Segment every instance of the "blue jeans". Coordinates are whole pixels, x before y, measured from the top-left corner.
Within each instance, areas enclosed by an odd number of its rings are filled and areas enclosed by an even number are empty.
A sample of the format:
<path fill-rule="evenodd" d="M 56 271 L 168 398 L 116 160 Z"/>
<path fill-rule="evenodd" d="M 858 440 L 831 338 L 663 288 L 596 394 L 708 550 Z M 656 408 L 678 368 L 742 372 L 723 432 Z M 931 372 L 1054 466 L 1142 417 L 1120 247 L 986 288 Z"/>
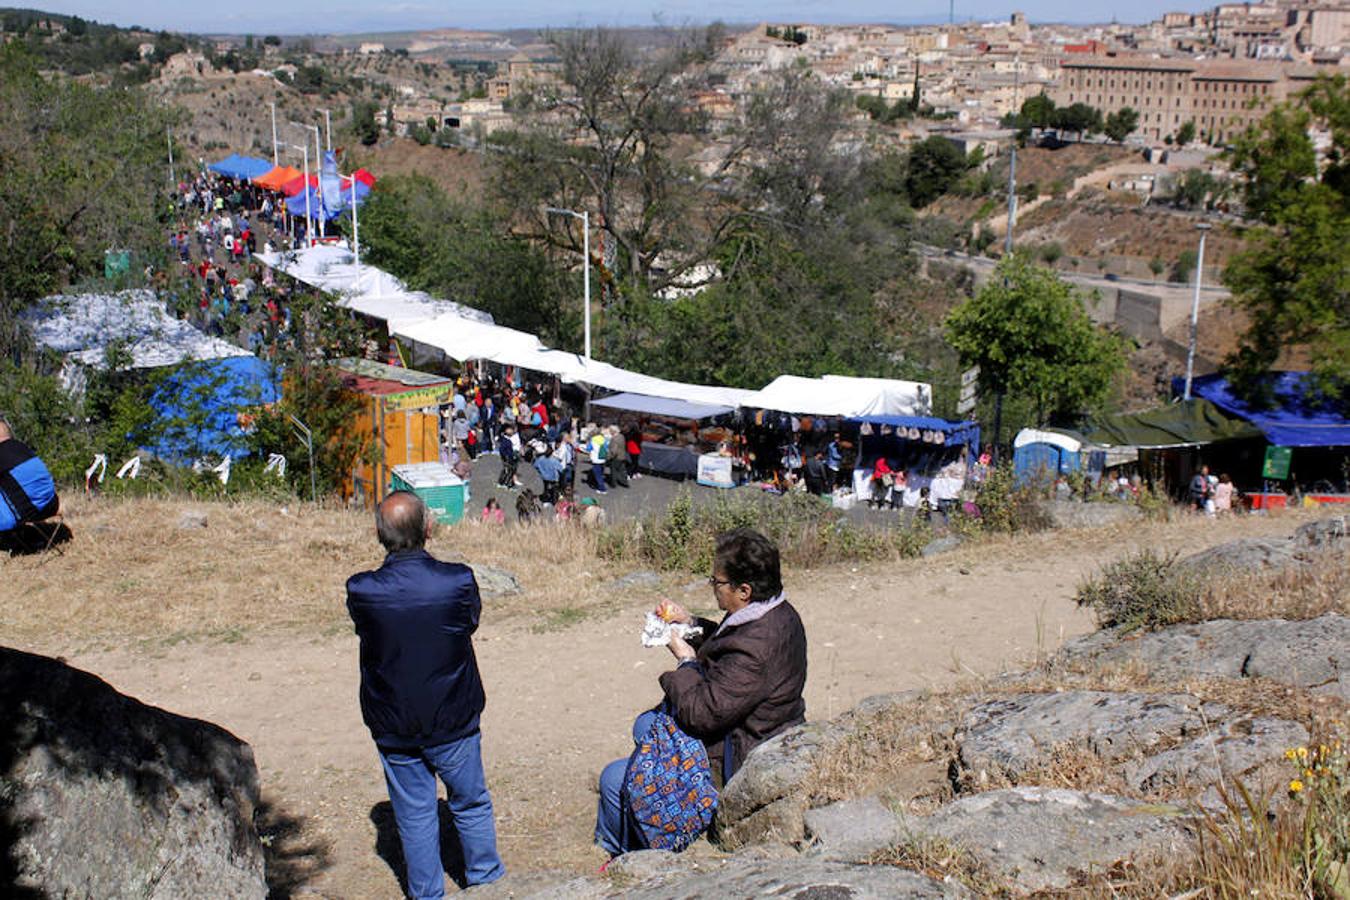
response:
<path fill-rule="evenodd" d="M 599 795 L 595 833 L 595 841 L 613 857 L 629 852 L 647 848 L 621 795 L 624 777 L 629 758 L 625 757 L 609 763 L 602 772 L 599 779 Z M 632 731 L 635 744 L 644 736 L 650 726 L 653 712 L 649 711 L 638 716 L 634 722 Z"/>
<path fill-rule="evenodd" d="M 603 463 L 598 464 L 592 463 L 590 471 L 595 482 L 595 487 L 598 492 L 606 492 L 607 488 L 604 474 L 605 464 Z"/>
<path fill-rule="evenodd" d="M 481 757 L 480 734 L 476 733 L 460 740 L 415 751 L 379 750 L 406 863 L 408 893 L 415 900 L 437 900 L 444 896 L 444 871 L 441 860 L 436 774 L 446 784 L 449 806 L 462 849 L 467 885 L 487 883 L 501 878 L 506 872 L 497 851 L 493 806 L 486 784 Z"/>

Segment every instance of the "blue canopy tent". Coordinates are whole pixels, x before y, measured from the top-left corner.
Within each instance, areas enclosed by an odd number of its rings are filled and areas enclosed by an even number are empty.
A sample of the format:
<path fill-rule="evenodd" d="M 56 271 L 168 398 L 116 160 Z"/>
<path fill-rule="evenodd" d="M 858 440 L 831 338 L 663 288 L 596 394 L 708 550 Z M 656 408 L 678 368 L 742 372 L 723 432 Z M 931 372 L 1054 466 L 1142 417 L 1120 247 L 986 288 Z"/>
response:
<path fill-rule="evenodd" d="M 247 410 L 277 401 L 281 396 L 279 373 L 272 365 L 254 356 L 236 356 L 226 358 L 186 363 L 167 373 L 150 401 L 159 416 L 160 427 L 144 449 L 164 458 L 186 461 L 208 455 L 240 457 L 248 454 L 245 427 Z"/>
<path fill-rule="evenodd" d="M 980 444 L 980 426 L 974 422 L 952 422 L 935 417 L 927 416 L 876 415 L 848 418 L 849 422 L 879 426 L 889 426 L 897 430 L 897 436 L 902 428 L 906 439 L 923 441 L 931 444 L 945 446 L 963 445 L 972 456 L 978 455 Z"/>
<path fill-rule="evenodd" d="M 1342 401 L 1309 391 L 1309 372 L 1279 372 L 1270 374 L 1262 386 L 1268 393 L 1272 401 L 1269 408 L 1256 408 L 1235 394 L 1232 387 L 1222 375 L 1211 375 L 1194 379 L 1192 391 L 1195 395 L 1209 401 L 1226 413 L 1248 421 L 1262 432 L 1270 443 L 1277 446 L 1300 447 L 1350 447 L 1350 411 Z M 1174 379 L 1174 390 L 1181 390 L 1183 379 Z"/>
<path fill-rule="evenodd" d="M 222 175 L 239 180 L 249 180 L 267 174 L 275 167 L 270 161 L 254 157 L 247 157 L 236 154 L 231 155 L 216 163 L 208 165 L 208 169 Z"/>

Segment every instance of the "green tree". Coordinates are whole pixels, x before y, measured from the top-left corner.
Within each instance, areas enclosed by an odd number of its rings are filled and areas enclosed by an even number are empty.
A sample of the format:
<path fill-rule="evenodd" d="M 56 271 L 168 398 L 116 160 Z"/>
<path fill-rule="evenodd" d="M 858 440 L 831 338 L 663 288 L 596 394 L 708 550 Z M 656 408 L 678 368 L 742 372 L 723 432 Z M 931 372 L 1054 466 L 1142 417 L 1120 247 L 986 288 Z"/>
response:
<path fill-rule="evenodd" d="M 909 168 L 906 184 L 911 204 L 916 208 L 922 208 L 949 190 L 967 169 L 968 165 L 966 157 L 956 145 L 943 137 L 934 135 L 915 145 L 910 151 Z"/>
<path fill-rule="evenodd" d="M 965 365 L 980 365 L 980 391 L 988 396 L 1023 400 L 1029 405 L 1034 423 L 1069 422 L 1102 404 L 1110 394 L 1117 374 L 1124 370 L 1126 358 L 1122 340 L 1094 325 L 1071 285 L 1050 270 L 1036 266 L 1024 255 L 1015 253 L 1003 259 L 977 295 L 954 309 L 946 318 L 946 337 Z"/>
<path fill-rule="evenodd" d="M 1102 131 L 1103 125 L 1101 111 L 1082 102 L 1066 107 L 1054 109 L 1052 124 L 1056 129 L 1078 133 L 1080 139 Z"/>
<path fill-rule="evenodd" d="M 1121 144 L 1137 128 L 1139 120 L 1139 113 L 1128 106 L 1107 115 L 1104 125 L 1104 133 L 1112 140 Z"/>
<path fill-rule="evenodd" d="M 1047 128 L 1051 127 L 1056 109 L 1056 105 L 1052 99 L 1043 92 L 1025 100 L 1021 108 L 1019 116 L 1020 120 L 1019 124 L 1023 127 Z"/>
<path fill-rule="evenodd" d="M 1188 248 L 1181 251 L 1173 265 L 1170 281 L 1180 283 L 1186 283 L 1190 282 L 1195 273 L 1198 258 L 1196 249 Z"/>
<path fill-rule="evenodd" d="M 576 347 L 581 315 L 581 279 L 550 259 L 540 247 L 506 232 L 508 217 L 499 211 L 453 199 L 426 175 L 384 177 L 360 212 L 360 235 L 365 259 L 405 279 L 411 287 L 452 298 L 492 314 L 498 323 L 536 334 L 553 347 Z"/>
<path fill-rule="evenodd" d="M 177 114 L 152 102 L 138 89 L 97 87 L 39 74 L 36 62 L 20 41 L 0 47 L 0 109 L 4 110 L 6 127 L 0 130 L 0 221 L 0 356 L 11 356 L 26 347 L 18 315 L 34 301 L 75 281 L 101 272 L 103 252 L 111 247 L 132 249 L 151 260 L 160 252 L 159 217 L 165 211 L 164 194 L 168 176 L 164 139 L 166 126 L 177 121 Z"/>
<path fill-rule="evenodd" d="M 371 146 L 378 142 L 380 134 L 380 130 L 376 117 L 378 110 L 378 105 L 373 102 L 365 100 L 354 100 L 351 107 L 351 126 L 357 139 L 365 146 Z"/>
<path fill-rule="evenodd" d="M 1194 121 L 1188 119 L 1179 129 L 1175 137 L 1175 142 L 1178 147 L 1183 147 L 1195 139 L 1197 130 Z"/>
<path fill-rule="evenodd" d="M 1262 374 L 1275 365 L 1282 351 L 1293 344 L 1308 347 L 1313 370 L 1322 388 L 1344 395 L 1350 391 L 1350 83 L 1343 74 L 1320 78 L 1291 102 L 1275 107 L 1261 122 L 1235 141 L 1229 158 L 1240 178 L 1247 211 L 1262 223 L 1242 252 L 1231 259 L 1223 277 L 1233 292 L 1233 301 L 1246 311 L 1251 321 L 1239 351 L 1229 360 L 1241 382 L 1254 392 Z M 1331 145 L 1319 155 L 1311 132 L 1329 133 Z"/>

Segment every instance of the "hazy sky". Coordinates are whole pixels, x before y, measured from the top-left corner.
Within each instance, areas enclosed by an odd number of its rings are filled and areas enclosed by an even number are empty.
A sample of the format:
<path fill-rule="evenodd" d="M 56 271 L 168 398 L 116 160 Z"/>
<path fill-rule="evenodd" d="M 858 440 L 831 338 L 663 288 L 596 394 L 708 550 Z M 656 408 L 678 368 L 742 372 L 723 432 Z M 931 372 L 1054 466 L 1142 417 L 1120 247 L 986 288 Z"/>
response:
<path fill-rule="evenodd" d="M 202 4 L 172 0 L 78 0 L 74 2 L 38 2 L 30 6 L 53 12 L 73 14 L 106 23 L 204 33 L 279 34 L 416 30 L 439 27 L 486 28 L 585 25 L 701 24 L 715 19 L 742 24 L 762 21 L 827 23 L 880 22 L 907 23 L 945 21 L 949 10 L 944 0 L 920 0 L 907 4 L 862 0 L 843 4 L 824 0 L 724 0 L 718 3 L 698 3 L 683 0 L 575 0 L 567 4 L 537 0 L 510 0 L 468 5 L 421 2 L 370 3 L 357 0 L 226 0 Z M 1027 0 L 1010 5 L 1004 0 L 956 0 L 956 16 L 959 21 L 1003 19 L 1016 8 L 1027 13 L 1032 22 L 1145 22 L 1173 9 L 1196 11 L 1214 4 L 1188 0 Z"/>

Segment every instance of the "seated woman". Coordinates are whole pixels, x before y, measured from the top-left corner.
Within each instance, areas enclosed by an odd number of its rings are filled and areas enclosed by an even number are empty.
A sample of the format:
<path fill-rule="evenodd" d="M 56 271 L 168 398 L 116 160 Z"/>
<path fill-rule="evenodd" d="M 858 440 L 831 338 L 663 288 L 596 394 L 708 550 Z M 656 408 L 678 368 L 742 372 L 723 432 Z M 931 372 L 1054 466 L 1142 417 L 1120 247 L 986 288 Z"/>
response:
<path fill-rule="evenodd" d="M 802 695 L 806 677 L 807 643 L 802 621 L 783 593 L 778 549 L 769 539 L 751 529 L 740 529 L 718 536 L 710 584 L 719 608 L 726 614 L 720 623 L 694 617 L 673 601 L 663 600 L 656 611 L 667 621 L 701 625 L 703 638 L 687 642 L 672 633 L 668 646 L 679 665 L 659 678 L 672 717 L 685 732 L 705 743 L 715 783 L 722 788 L 757 745 L 804 720 L 805 705 Z M 628 759 L 623 757 L 607 766 L 601 775 L 595 840 L 613 856 L 644 848 L 621 792 Z M 641 737 L 649 714 L 642 715 L 634 727 L 635 741 Z"/>

